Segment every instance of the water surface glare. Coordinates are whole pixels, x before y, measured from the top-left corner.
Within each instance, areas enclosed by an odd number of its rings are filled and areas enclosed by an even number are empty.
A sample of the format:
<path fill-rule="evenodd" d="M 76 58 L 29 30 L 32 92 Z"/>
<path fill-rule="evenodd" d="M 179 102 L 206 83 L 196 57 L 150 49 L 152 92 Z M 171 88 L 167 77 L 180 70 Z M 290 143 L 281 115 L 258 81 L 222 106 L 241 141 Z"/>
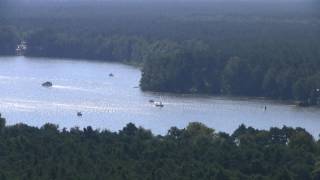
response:
<path fill-rule="evenodd" d="M 0 111 L 7 119 L 7 123 L 10 125 L 22 122 L 32 126 L 41 126 L 47 122 L 57 124 L 61 127 L 83 127 L 90 126 L 101 129 L 116 131 L 124 127 L 127 123 L 132 122 L 139 126 L 150 129 L 157 134 L 165 134 L 170 127 L 175 126 L 181 128 L 185 127 L 189 122 L 199 121 L 219 131 L 231 133 L 241 124 L 260 129 L 268 129 L 272 127 L 280 127 L 284 125 L 294 127 L 304 127 L 317 138 L 320 131 L 320 112 L 318 108 L 300 108 L 280 102 L 266 100 L 188 95 L 176 95 L 161 93 L 144 93 L 137 88 L 141 74 L 139 69 L 122 64 L 75 60 L 36 58 L 14 57 L 0 57 Z M 149 103 L 150 99 L 163 102 L 165 108 L 158 108 Z M 50 88 L 40 87 L 44 81 L 52 81 L 54 85 Z M 79 118 L 75 115 L 79 111 L 83 112 L 83 117 Z M 113 73 L 115 77 L 109 77 L 109 73 Z M 268 110 L 263 110 L 266 105 Z"/>

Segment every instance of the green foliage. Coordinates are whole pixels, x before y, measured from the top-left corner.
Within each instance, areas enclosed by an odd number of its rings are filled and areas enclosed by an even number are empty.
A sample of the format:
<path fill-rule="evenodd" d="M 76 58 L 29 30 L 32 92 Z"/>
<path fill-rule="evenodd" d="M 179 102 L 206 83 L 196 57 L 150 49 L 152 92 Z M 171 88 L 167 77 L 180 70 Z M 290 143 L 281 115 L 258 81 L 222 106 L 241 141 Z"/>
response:
<path fill-rule="evenodd" d="M 232 57 L 228 62 L 225 67 L 222 73 L 223 92 L 225 92 L 229 94 L 233 94 L 244 95 L 251 94 L 251 90 L 250 86 L 252 85 L 252 76 L 249 65 L 238 57 Z"/>
<path fill-rule="evenodd" d="M 98 34 L 93 37 L 89 34 L 85 33 L 79 34 L 59 33 L 55 31 L 47 29 L 43 29 L 32 33 L 27 36 L 28 47 L 26 53 L 27 56 L 61 57 L 68 58 L 91 59 L 111 61 L 115 61 L 128 62 L 134 61 L 136 63 L 142 63 L 146 52 L 148 43 L 143 39 L 137 37 L 115 36 L 110 37 L 102 34 Z"/>
<path fill-rule="evenodd" d="M 16 51 L 16 48 L 19 41 L 19 37 L 17 32 L 14 28 L 5 26 L 2 27 L 0 23 L 0 55 L 15 55 Z"/>
<path fill-rule="evenodd" d="M 149 56 L 142 69 L 141 88 L 144 90 L 158 91 L 181 92 L 204 93 L 218 93 L 220 90 L 220 79 L 219 70 L 221 66 L 219 59 L 215 59 L 218 55 L 208 50 L 206 44 L 200 43 L 199 45 L 199 41 L 190 41 L 182 43 L 187 45 L 183 47 L 182 45 L 178 46 L 169 53 L 156 54 Z"/>
<path fill-rule="evenodd" d="M 0 116 L 0 128 L 1 130 L 5 128 L 6 122 L 6 121 L 2 116 L 1 118 L 1 113 Z"/>
<path fill-rule="evenodd" d="M 281 129 L 273 128 L 268 131 L 261 131 L 242 125 L 230 136 L 224 133 L 217 133 L 212 129 L 200 123 L 190 123 L 185 129 L 171 128 L 165 136 L 155 136 L 149 131 L 130 123 L 117 133 L 106 131 L 99 131 L 88 127 L 83 129 L 73 128 L 69 131 L 64 129 L 60 131 L 56 125 L 46 124 L 40 128 L 36 128 L 21 124 L 10 126 L 3 126 L 0 135 L 0 179 L 39 179 L 44 180 L 49 179 L 74 180 L 84 179 L 88 180 L 105 179 L 197 179 L 228 180 L 239 179 L 268 180 L 274 179 L 285 180 L 289 179 L 298 180 L 315 180 L 319 178 L 319 172 L 320 144 L 313 139 L 311 135 L 301 128 L 296 129 L 285 127 Z"/>
<path fill-rule="evenodd" d="M 185 132 L 185 134 L 191 138 L 197 140 L 201 138 L 207 138 L 211 140 L 215 138 L 216 134 L 215 134 L 213 129 L 206 127 L 204 124 L 200 123 L 191 123 L 186 127 Z"/>

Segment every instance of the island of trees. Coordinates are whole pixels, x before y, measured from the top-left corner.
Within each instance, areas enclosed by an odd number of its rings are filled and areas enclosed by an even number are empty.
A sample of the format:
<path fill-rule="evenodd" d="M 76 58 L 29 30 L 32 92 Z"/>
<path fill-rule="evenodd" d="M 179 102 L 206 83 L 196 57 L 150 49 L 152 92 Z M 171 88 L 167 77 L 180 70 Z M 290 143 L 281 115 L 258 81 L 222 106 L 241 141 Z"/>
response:
<path fill-rule="evenodd" d="M 16 46 L 21 40 L 26 41 L 28 46 L 25 56 L 36 56 L 115 61 L 138 65 L 142 67 L 141 89 L 147 91 L 160 91 L 180 93 L 197 93 L 245 96 L 260 96 L 280 99 L 300 101 L 302 105 L 314 105 L 320 103 L 320 14 L 318 2 L 294 2 L 290 3 L 280 2 L 247 2 L 237 3 L 219 2 L 185 3 L 153 2 L 128 2 L 124 3 L 110 2 L 92 2 L 78 1 L 76 7 L 73 2 L 51 2 L 24 3 L 16 0 L 20 3 L 6 3 L 2 5 L 0 20 L 0 55 L 14 55 Z"/>

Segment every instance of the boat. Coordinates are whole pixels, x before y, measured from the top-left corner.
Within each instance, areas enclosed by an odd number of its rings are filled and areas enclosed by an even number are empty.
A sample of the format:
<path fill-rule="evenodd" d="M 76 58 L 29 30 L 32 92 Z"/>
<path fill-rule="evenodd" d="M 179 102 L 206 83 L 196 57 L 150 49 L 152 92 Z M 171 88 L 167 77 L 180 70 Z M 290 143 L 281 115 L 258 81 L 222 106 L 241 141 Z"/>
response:
<path fill-rule="evenodd" d="M 77 112 L 77 116 L 80 117 L 82 117 L 83 114 L 81 112 Z"/>
<path fill-rule="evenodd" d="M 53 83 L 49 81 L 42 83 L 42 86 L 45 87 L 52 87 L 53 85 Z"/>
<path fill-rule="evenodd" d="M 164 107 L 164 106 L 162 102 L 154 102 L 154 105 L 157 107 Z"/>
<path fill-rule="evenodd" d="M 110 72 L 109 77 L 113 77 L 115 76 L 111 73 Z"/>
<path fill-rule="evenodd" d="M 154 103 L 155 102 L 152 98 L 151 100 L 150 98 L 149 103 Z"/>

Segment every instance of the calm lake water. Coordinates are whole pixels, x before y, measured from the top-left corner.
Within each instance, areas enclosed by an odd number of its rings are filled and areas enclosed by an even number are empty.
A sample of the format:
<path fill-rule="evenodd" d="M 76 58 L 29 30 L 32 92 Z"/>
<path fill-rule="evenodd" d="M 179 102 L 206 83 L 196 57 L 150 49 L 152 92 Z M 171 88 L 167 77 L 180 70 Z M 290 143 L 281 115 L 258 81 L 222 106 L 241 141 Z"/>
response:
<path fill-rule="evenodd" d="M 57 124 L 61 127 L 81 127 L 90 126 L 101 129 L 116 131 L 124 127 L 127 123 L 132 122 L 139 126 L 150 129 L 157 134 L 165 134 L 170 127 L 175 126 L 183 128 L 190 122 L 199 121 L 219 131 L 231 133 L 241 124 L 260 129 L 268 129 L 272 127 L 280 127 L 284 125 L 294 127 L 304 127 L 317 138 L 320 131 L 320 110 L 316 108 L 301 108 L 280 102 L 265 100 L 187 95 L 175 95 L 159 93 L 145 93 L 134 87 L 138 86 L 141 74 L 139 70 L 133 67 L 119 64 L 58 59 L 14 57 L 0 57 L 0 111 L 10 125 L 22 122 L 32 126 L 41 126 L 47 122 Z M 163 102 L 164 108 L 158 108 L 149 103 L 150 99 Z M 40 87 L 44 81 L 52 81 L 55 86 L 49 88 Z M 83 112 L 83 117 L 79 118 L 75 115 L 79 111 Z M 113 73 L 115 77 L 109 77 L 109 73 Z M 266 105 L 268 110 L 263 110 Z"/>

